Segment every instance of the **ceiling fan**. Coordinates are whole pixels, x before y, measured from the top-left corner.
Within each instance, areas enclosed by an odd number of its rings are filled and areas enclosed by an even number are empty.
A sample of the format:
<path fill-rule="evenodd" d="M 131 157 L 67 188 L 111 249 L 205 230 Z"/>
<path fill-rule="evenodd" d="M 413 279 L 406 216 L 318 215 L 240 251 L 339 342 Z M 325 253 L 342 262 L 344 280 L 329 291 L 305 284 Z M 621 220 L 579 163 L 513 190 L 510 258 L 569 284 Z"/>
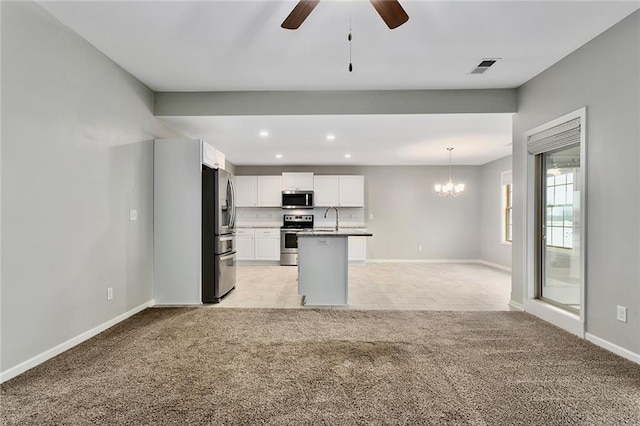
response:
<path fill-rule="evenodd" d="M 390 29 L 396 28 L 408 21 L 409 17 L 397 0 L 370 0 L 371 3 L 381 17 Z M 292 30 L 298 29 L 321 0 L 300 0 L 281 25 L 282 28 Z"/>

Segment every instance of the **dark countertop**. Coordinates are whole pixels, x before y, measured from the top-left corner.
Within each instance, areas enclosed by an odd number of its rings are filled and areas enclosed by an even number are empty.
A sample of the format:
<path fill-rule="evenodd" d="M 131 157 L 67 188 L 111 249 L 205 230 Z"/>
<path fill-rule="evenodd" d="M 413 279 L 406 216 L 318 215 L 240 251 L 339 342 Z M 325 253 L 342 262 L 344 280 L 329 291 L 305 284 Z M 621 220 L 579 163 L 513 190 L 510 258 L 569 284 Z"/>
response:
<path fill-rule="evenodd" d="M 335 229 L 327 230 L 313 230 L 300 232 L 296 235 L 299 237 L 327 237 L 336 236 L 340 237 L 357 236 L 363 236 L 370 237 L 374 235 L 366 231 L 358 230 L 358 228 L 340 228 L 337 232 Z"/>

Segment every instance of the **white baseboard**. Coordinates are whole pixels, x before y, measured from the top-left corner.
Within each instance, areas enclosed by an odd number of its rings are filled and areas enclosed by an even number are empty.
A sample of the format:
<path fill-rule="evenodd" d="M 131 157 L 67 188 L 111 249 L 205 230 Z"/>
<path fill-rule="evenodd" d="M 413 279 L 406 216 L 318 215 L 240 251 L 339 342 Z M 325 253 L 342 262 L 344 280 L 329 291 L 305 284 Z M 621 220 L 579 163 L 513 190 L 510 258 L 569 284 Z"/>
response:
<path fill-rule="evenodd" d="M 476 264 L 482 262 L 478 259 L 367 259 L 366 262 L 369 263 L 427 263 L 431 264 L 446 263 L 455 263 Z"/>
<path fill-rule="evenodd" d="M 498 269 L 508 272 L 510 272 L 512 271 L 511 267 L 506 266 L 490 262 L 486 261 L 481 259 L 481 260 L 477 261 L 481 264 Z"/>
<path fill-rule="evenodd" d="M 524 304 L 524 310 L 529 313 L 541 319 L 580 337 L 585 339 L 585 324 L 579 315 L 574 314 L 555 306 L 548 304 L 536 299 L 527 299 Z"/>
<path fill-rule="evenodd" d="M 93 337 L 122 321 L 145 309 L 154 305 L 154 300 L 152 299 L 104 323 L 93 328 L 52 348 L 0 373 L 0 383 L 3 383 L 31 369 Z"/>
<path fill-rule="evenodd" d="M 638 364 L 640 364 L 640 354 L 637 354 L 619 346 L 600 338 L 589 333 L 585 333 L 585 339 L 601 347 L 625 358 Z"/>
<path fill-rule="evenodd" d="M 508 304 L 510 307 L 516 310 L 520 311 L 524 311 L 524 305 L 520 303 L 510 300 Z"/>
<path fill-rule="evenodd" d="M 509 272 L 511 272 L 511 268 L 506 266 L 497 264 L 480 259 L 367 259 L 366 263 L 416 263 L 439 264 L 480 264 L 502 270 Z"/>

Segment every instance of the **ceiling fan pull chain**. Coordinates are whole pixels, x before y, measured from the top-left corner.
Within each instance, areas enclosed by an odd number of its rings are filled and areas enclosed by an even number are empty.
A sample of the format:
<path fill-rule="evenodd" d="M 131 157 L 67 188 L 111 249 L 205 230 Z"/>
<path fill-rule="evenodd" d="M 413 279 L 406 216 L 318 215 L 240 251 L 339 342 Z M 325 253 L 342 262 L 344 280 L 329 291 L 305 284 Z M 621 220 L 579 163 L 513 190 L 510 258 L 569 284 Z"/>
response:
<path fill-rule="evenodd" d="M 352 63 L 351 44 L 352 38 L 351 30 L 348 35 L 349 47 L 349 72 L 352 72 L 353 68 Z"/>
<path fill-rule="evenodd" d="M 349 3 L 349 31 L 348 35 L 349 49 L 349 72 L 353 72 L 352 59 L 352 21 L 351 4 L 351 0 Z"/>

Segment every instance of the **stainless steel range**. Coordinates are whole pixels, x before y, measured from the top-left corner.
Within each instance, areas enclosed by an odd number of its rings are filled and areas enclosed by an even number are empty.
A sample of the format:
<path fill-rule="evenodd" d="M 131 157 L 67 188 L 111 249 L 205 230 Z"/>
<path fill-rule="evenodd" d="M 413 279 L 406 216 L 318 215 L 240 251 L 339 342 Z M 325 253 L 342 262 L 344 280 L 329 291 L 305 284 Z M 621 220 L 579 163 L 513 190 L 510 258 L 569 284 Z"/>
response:
<path fill-rule="evenodd" d="M 280 265 L 287 266 L 294 266 L 298 264 L 298 242 L 297 233 L 314 228 L 314 215 L 284 215 L 283 220 L 283 225 L 281 228 L 281 244 Z"/>

